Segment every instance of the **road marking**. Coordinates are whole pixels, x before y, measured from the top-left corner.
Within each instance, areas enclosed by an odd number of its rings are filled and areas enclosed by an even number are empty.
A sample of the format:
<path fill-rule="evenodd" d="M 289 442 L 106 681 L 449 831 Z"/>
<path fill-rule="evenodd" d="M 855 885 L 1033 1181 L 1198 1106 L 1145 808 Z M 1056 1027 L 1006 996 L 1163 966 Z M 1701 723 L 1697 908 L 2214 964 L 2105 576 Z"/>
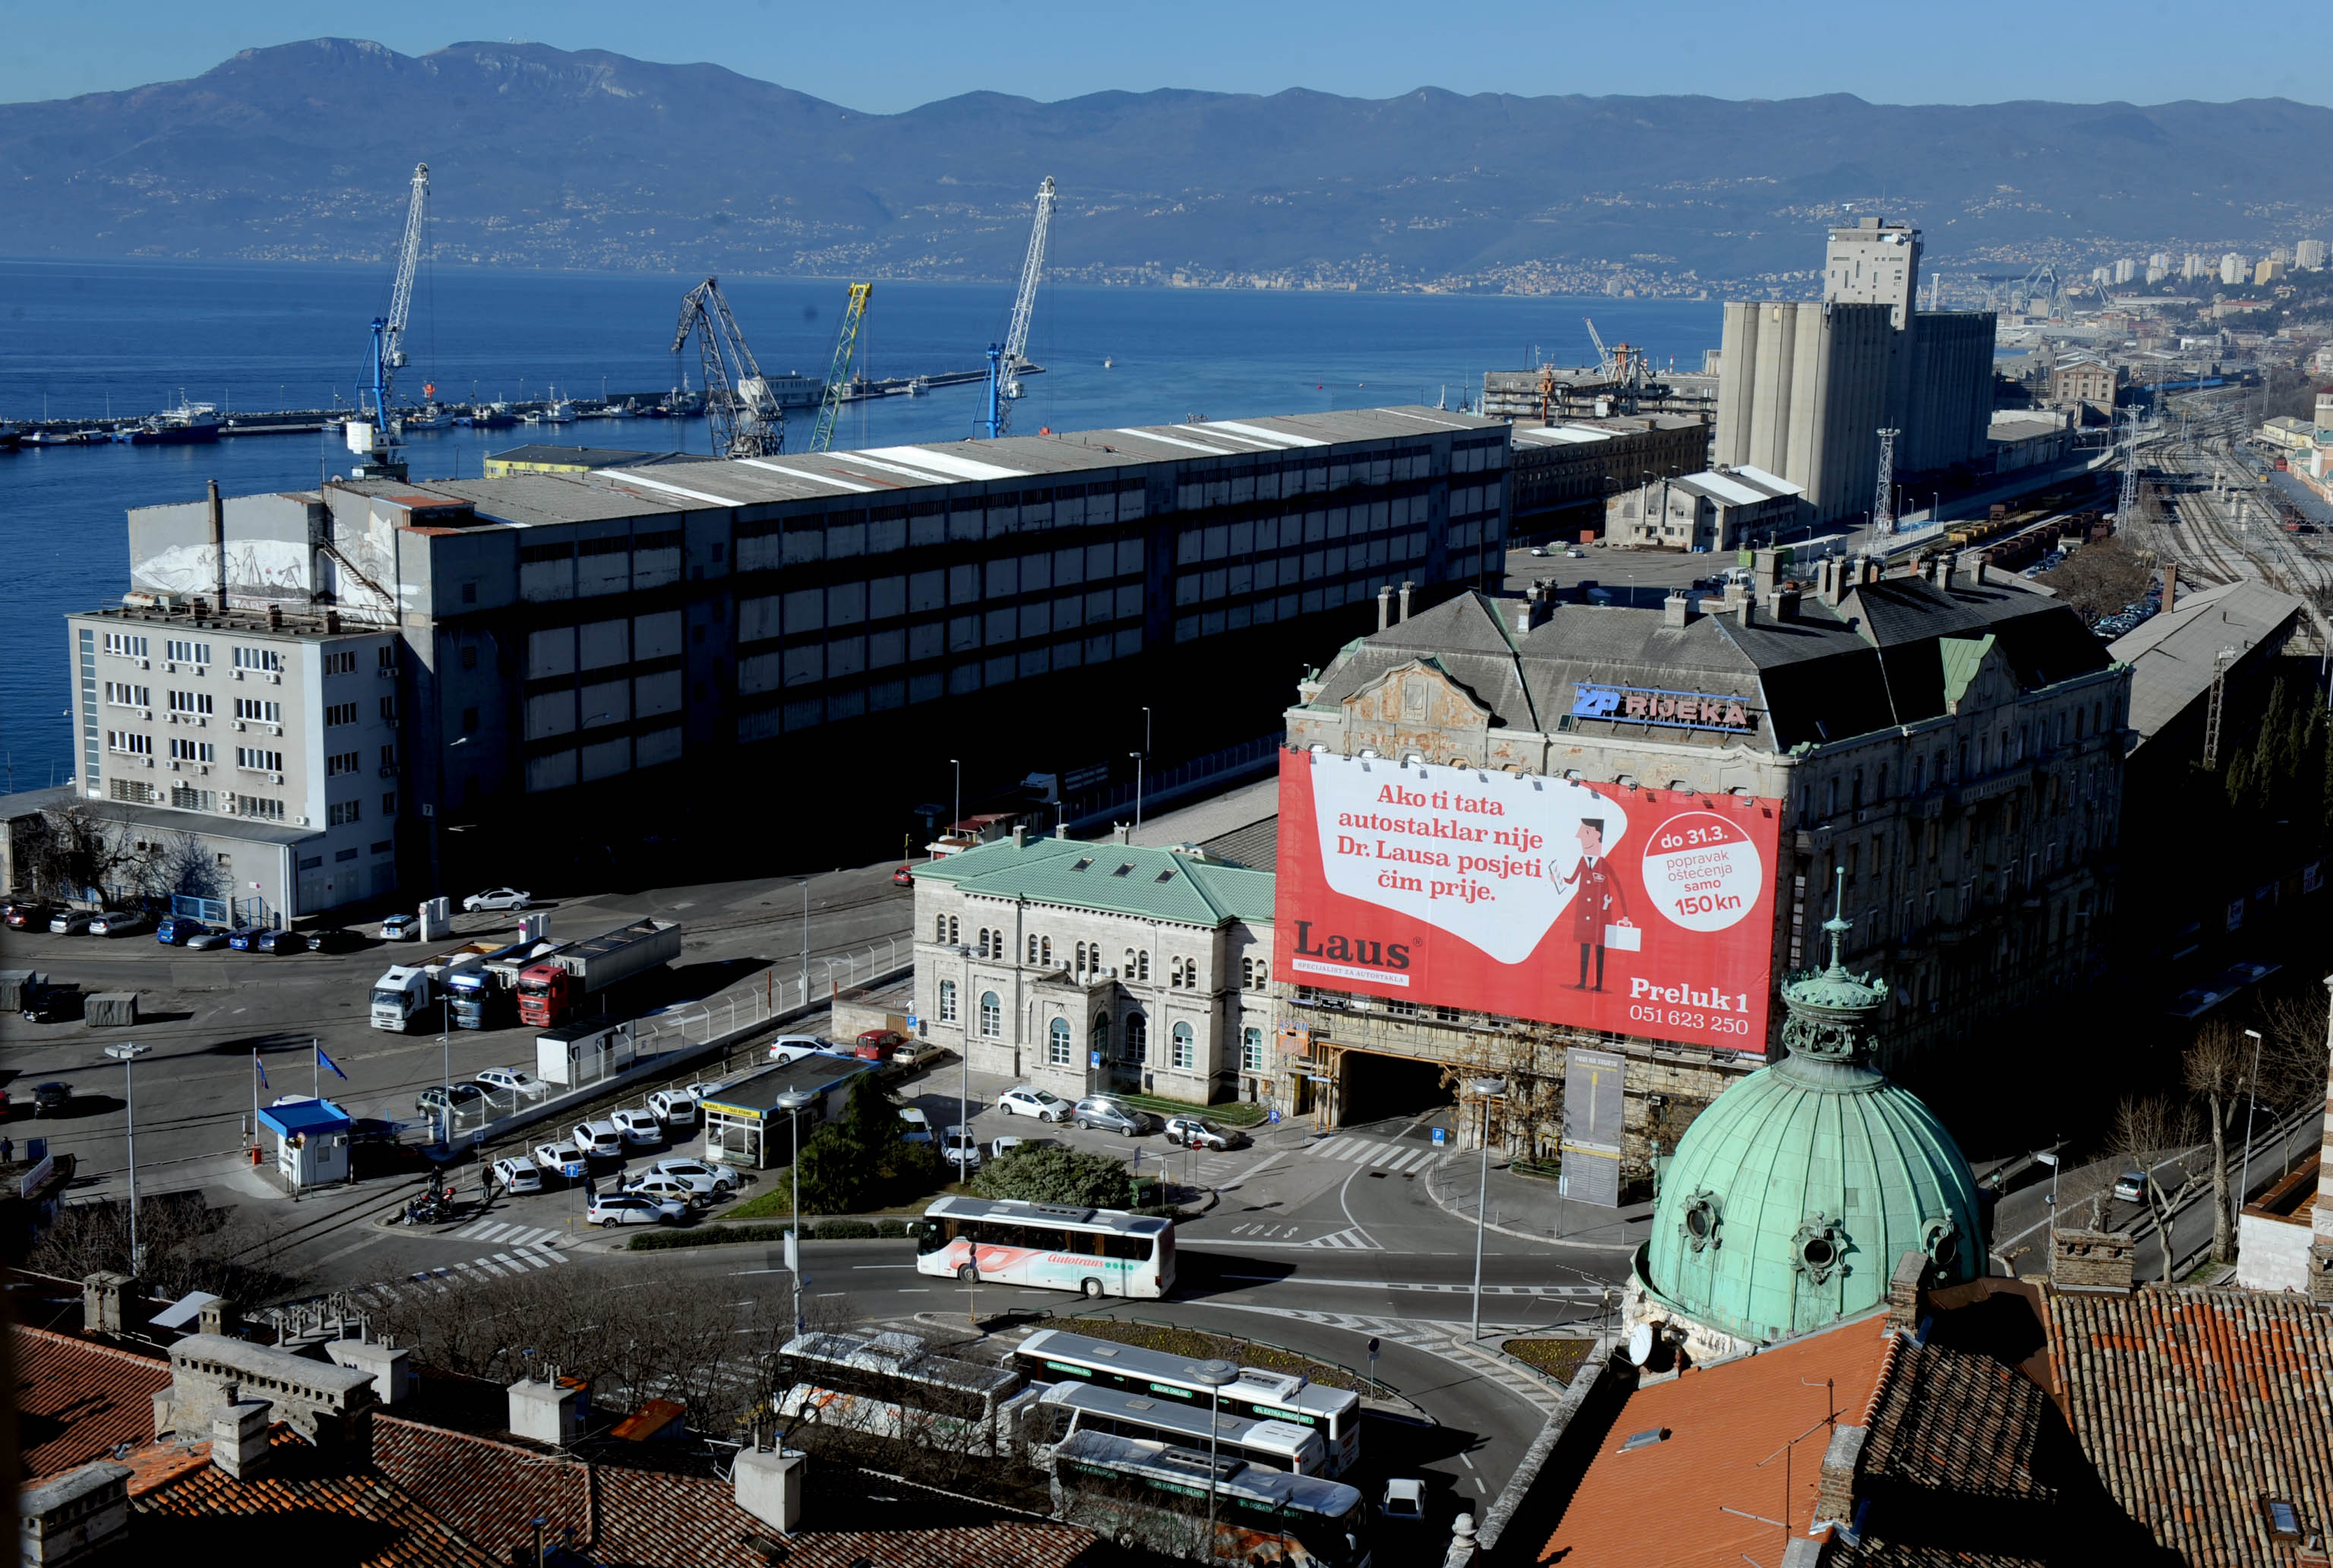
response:
<path fill-rule="evenodd" d="M 493 1240 L 515 1227 L 506 1222 L 492 1222 L 479 1221 L 456 1233 L 462 1238 L 487 1241 Z"/>
<path fill-rule="evenodd" d="M 1316 1147 L 1313 1152 L 1317 1157 L 1328 1159 L 1342 1159 L 1349 1146 L 1357 1140 L 1342 1138 L 1339 1138 Z"/>
<path fill-rule="evenodd" d="M 902 1288 L 898 1294 L 932 1294 L 932 1291 L 926 1288 Z"/>
<path fill-rule="evenodd" d="M 482 1257 L 472 1261 L 472 1265 L 463 1266 L 475 1266 L 498 1278 L 508 1276 L 506 1271 L 488 1258 Z M 514 1265 L 508 1273 L 518 1273 Z"/>
<path fill-rule="evenodd" d="M 496 1262 L 505 1265 L 514 1273 L 521 1272 L 527 1267 L 540 1268 L 549 1265 L 536 1254 L 523 1254 L 517 1257 L 505 1252 L 494 1255 Z"/>
<path fill-rule="evenodd" d="M 564 1265 L 570 1261 L 560 1252 L 552 1249 L 549 1244 L 531 1244 L 551 1263 Z"/>
<path fill-rule="evenodd" d="M 914 1265 L 851 1265 L 854 1271 L 908 1270 L 912 1271 L 917 1267 Z"/>
<path fill-rule="evenodd" d="M 1261 1174 L 1280 1161 L 1289 1157 L 1290 1150 L 1282 1150 L 1268 1157 L 1242 1174 L 1235 1179 L 1224 1185 L 1220 1190 L 1224 1191 L 1234 1190 Z"/>
<path fill-rule="evenodd" d="M 1472 1471 L 1475 1468 L 1471 1457 L 1462 1451 L 1458 1456 L 1462 1463 Z"/>

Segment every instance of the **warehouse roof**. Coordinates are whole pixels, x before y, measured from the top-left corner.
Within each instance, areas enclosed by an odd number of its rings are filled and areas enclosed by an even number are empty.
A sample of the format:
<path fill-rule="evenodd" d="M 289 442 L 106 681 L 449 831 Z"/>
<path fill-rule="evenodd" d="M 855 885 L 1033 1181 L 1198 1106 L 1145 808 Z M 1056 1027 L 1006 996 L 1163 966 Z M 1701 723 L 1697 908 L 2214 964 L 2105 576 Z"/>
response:
<path fill-rule="evenodd" d="M 917 880 L 951 883 L 967 894 L 1093 909 L 1210 928 L 1235 921 L 1269 922 L 1273 915 L 1274 873 L 1218 862 L 1189 846 L 1164 849 L 1057 838 L 1034 838 L 1022 841 L 999 840 L 917 868 Z"/>
<path fill-rule="evenodd" d="M 2133 667 L 2129 724 L 2144 743 L 2176 720 L 2210 689 L 2222 649 L 2235 649 L 2240 665 L 2259 652 L 2275 653 L 2298 628 L 2304 606 L 2300 600 L 2249 579 L 2177 598 L 2171 612 L 2155 615 L 2110 646 L 2112 657 Z"/>

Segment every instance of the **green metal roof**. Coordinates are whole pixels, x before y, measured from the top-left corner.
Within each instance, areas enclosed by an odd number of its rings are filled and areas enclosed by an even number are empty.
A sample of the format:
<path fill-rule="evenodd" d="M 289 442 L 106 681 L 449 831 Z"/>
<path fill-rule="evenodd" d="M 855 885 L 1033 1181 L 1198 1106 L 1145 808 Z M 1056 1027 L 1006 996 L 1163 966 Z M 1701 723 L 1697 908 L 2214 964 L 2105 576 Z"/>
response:
<path fill-rule="evenodd" d="M 967 894 L 1060 905 L 1212 928 L 1235 921 L 1268 926 L 1272 919 L 1275 878 L 1272 872 L 1221 864 L 1184 851 L 1041 837 L 1017 845 L 1007 838 L 929 862 L 915 871 L 917 878 L 953 883 Z"/>
<path fill-rule="evenodd" d="M 1977 638 L 1946 636 L 1939 638 L 1937 644 L 1944 669 L 1944 695 L 1946 702 L 1956 702 L 1964 696 L 1977 676 L 1986 657 L 1997 640 L 1992 633 Z"/>

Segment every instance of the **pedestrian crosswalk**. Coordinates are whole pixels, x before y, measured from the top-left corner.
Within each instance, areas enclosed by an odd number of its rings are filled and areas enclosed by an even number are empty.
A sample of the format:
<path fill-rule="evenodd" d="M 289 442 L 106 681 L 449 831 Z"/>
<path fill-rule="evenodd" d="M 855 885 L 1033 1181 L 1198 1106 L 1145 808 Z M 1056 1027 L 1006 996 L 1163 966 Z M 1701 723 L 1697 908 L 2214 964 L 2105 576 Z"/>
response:
<path fill-rule="evenodd" d="M 1445 1150 L 1430 1146 L 1422 1147 L 1359 1137 L 1336 1136 L 1311 1150 L 1313 1158 L 1344 1161 L 1386 1170 L 1388 1174 L 1419 1172 L 1431 1165 Z"/>
<path fill-rule="evenodd" d="M 341 1294 L 358 1304 L 380 1307 L 410 1294 L 449 1292 L 456 1284 L 493 1278 L 508 1278 L 567 1264 L 570 1260 L 555 1249 L 548 1240 L 512 1242 L 507 1250 L 494 1252 L 448 1265 L 415 1272 L 399 1280 L 379 1282 L 350 1289 Z M 552 1233 L 527 1232 L 531 1235 L 556 1235 Z"/>
<path fill-rule="evenodd" d="M 451 1233 L 455 1239 L 513 1246 L 556 1247 L 571 1245 L 571 1238 L 566 1231 L 557 1228 L 526 1227 L 505 1222 L 480 1221 Z"/>

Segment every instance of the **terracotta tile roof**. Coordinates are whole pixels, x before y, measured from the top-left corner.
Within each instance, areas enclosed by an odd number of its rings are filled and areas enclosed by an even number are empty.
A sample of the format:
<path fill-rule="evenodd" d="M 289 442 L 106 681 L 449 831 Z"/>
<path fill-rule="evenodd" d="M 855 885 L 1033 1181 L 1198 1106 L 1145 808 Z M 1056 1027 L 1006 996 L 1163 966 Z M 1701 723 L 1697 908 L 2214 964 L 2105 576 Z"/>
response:
<path fill-rule="evenodd" d="M 1739 1567 L 1744 1554 L 1771 1566 L 1781 1556 L 1783 1531 L 1744 1514 L 1787 1521 L 1793 1534 L 1804 1534 L 1812 1520 L 1826 1432 L 1827 1400 L 1834 1399 L 1840 1424 L 1860 1421 L 1879 1381 L 1890 1345 L 1882 1316 L 1873 1315 L 1641 1389 L 1630 1396 L 1590 1464 L 1538 1561 L 1570 1568 Z M 1627 1453 L 1621 1447 L 1634 1433 L 1666 1430 L 1666 1439 Z M 1787 1470 L 1778 1451 L 1798 1438 Z"/>
<path fill-rule="evenodd" d="M 780 1547 L 773 1560 L 784 1568 L 861 1568 L 873 1563 L 885 1568 L 1068 1568 L 1086 1561 L 1099 1538 L 1089 1532 L 1059 1525 L 1007 1522 L 978 1526 L 900 1531 L 877 1531 L 800 1534 Z"/>
<path fill-rule="evenodd" d="M 1964 1496 L 2051 1498 L 2055 1490 L 2037 1480 L 2032 1461 L 2043 1428 L 2047 1395 L 2027 1377 L 1998 1361 L 1935 1345 L 1905 1343 L 1897 1350 L 1884 1390 L 1873 1402 L 1860 1473 L 1925 1489 L 1946 1490 Z"/>
<path fill-rule="evenodd" d="M 50 1330 L 16 1326 L 12 1329 L 24 1477 L 38 1480 L 104 1457 L 120 1444 L 145 1444 L 155 1435 L 151 1395 L 169 1386 L 172 1374 L 168 1361 Z"/>
<path fill-rule="evenodd" d="M 174 1557 L 226 1561 L 282 1556 L 350 1568 L 493 1568 L 512 1560 L 467 1544 L 399 1488 L 370 1470 L 350 1470 L 338 1459 L 320 1453 L 280 1426 L 271 1436 L 268 1471 L 240 1480 L 206 1463 L 187 1468 L 133 1496 L 134 1521 L 128 1546 L 167 1547 Z"/>
<path fill-rule="evenodd" d="M 2290 1563 L 2296 1547 L 2268 1539 L 2261 1505 L 2263 1498 L 2288 1498 L 2299 1508 L 2304 1531 L 2333 1533 L 2333 1318 L 2295 1294 L 2151 1287 L 2128 1295 L 2050 1295 L 2048 1305 L 2051 1348 L 2074 1435 L 2112 1497 L 2160 1543 L 2194 1565 Z"/>
<path fill-rule="evenodd" d="M 372 1455 L 374 1467 L 477 1546 L 504 1560 L 522 1544 L 532 1547 L 531 1520 L 539 1516 L 548 1520 L 547 1539 L 559 1542 L 570 1529 L 579 1548 L 590 1545 L 593 1522 L 590 1467 L 581 1462 L 473 1435 L 424 1425 L 377 1411 L 373 1418 Z"/>

